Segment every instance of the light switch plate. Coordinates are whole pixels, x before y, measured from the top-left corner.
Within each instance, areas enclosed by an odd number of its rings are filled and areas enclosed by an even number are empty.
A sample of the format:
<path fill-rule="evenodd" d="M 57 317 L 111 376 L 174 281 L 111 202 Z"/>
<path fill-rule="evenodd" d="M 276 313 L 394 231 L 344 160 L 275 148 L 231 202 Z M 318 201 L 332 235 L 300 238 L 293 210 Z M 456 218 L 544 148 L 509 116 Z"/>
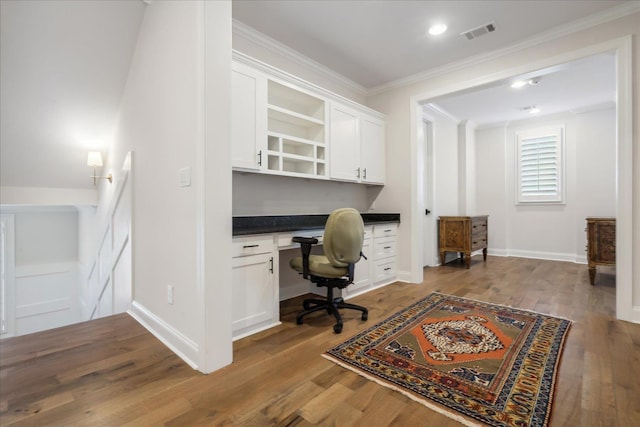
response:
<path fill-rule="evenodd" d="M 179 170 L 179 185 L 182 187 L 187 187 L 191 186 L 191 167 L 184 167 Z"/>

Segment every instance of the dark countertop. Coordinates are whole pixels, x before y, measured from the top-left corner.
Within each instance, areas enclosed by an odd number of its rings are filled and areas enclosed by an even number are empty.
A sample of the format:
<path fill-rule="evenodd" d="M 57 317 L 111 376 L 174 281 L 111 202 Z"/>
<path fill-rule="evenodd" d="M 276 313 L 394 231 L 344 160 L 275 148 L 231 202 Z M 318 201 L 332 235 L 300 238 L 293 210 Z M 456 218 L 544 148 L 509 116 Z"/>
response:
<path fill-rule="evenodd" d="M 267 216 L 241 216 L 233 217 L 233 236 L 291 231 L 324 228 L 328 214 L 315 214 L 313 215 L 289 215 Z M 400 222 L 400 213 L 361 213 L 365 225 L 369 224 L 391 222 Z"/>

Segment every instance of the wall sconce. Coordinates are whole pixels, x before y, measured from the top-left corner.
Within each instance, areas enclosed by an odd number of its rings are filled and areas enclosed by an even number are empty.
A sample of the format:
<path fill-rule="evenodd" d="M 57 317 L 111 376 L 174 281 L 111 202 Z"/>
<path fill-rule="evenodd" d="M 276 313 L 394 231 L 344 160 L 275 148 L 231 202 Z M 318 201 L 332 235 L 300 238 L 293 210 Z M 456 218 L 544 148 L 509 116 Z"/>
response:
<path fill-rule="evenodd" d="M 103 165 L 101 153 L 96 151 L 89 151 L 88 154 L 87 166 L 94 167 L 94 172 L 92 177 L 94 182 L 94 188 L 97 184 L 97 179 L 107 179 L 111 184 L 113 179 L 112 174 L 110 174 L 107 176 L 96 176 L 96 167 L 102 167 Z"/>

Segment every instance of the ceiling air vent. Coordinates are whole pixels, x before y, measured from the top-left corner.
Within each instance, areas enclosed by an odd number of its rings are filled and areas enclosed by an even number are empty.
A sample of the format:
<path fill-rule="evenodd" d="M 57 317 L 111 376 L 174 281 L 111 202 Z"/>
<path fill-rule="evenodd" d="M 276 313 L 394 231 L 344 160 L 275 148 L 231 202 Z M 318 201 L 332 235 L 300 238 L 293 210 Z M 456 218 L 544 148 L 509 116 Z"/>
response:
<path fill-rule="evenodd" d="M 484 35 L 495 31 L 496 27 L 494 22 L 490 22 L 492 23 L 485 24 L 481 26 L 471 29 L 460 34 L 470 40 L 477 38 Z"/>

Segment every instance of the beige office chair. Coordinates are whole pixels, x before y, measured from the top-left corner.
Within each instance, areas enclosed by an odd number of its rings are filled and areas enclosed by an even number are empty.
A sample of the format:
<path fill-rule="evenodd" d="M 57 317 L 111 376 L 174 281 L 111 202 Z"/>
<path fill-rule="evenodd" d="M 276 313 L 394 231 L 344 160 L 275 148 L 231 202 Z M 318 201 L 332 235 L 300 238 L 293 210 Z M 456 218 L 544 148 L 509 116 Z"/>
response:
<path fill-rule="evenodd" d="M 341 298 L 333 298 L 333 288 L 343 289 L 353 282 L 355 265 L 363 255 L 362 248 L 364 236 L 364 225 L 361 215 L 357 210 L 350 208 L 342 208 L 332 212 L 326 222 L 323 240 L 324 250 L 324 255 L 310 255 L 312 245 L 319 243 L 316 238 L 294 237 L 292 241 L 301 244 L 302 257 L 293 258 L 290 262 L 290 266 L 319 287 L 327 287 L 327 294 L 326 299 L 307 299 L 303 301 L 304 310 L 297 315 L 297 324 L 302 324 L 304 316 L 317 311 L 326 310 L 328 314 L 333 314 L 337 321 L 333 328 L 336 333 L 341 333 L 343 326 L 342 318 L 338 309 L 342 308 L 358 310 L 362 312 L 361 318 L 364 322 L 368 317 L 368 310 L 364 307 L 347 303 Z"/>

